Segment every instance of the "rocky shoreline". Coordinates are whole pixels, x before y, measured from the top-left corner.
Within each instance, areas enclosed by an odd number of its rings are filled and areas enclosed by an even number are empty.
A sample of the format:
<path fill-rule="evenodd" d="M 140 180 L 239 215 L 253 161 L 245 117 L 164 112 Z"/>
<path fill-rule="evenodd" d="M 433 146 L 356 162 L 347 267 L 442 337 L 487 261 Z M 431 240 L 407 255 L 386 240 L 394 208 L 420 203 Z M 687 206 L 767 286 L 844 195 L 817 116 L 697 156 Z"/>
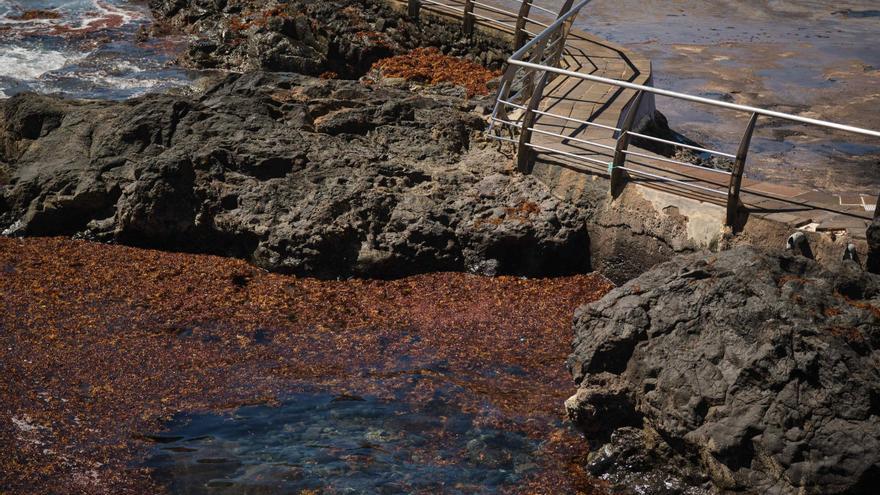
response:
<path fill-rule="evenodd" d="M 422 47 L 436 47 L 447 55 L 466 58 L 491 69 L 499 69 L 508 54 L 509 42 L 480 32 L 470 38 L 463 36 L 459 25 L 437 19 L 433 22 L 415 23 L 402 12 L 379 0 L 337 0 L 327 1 L 297 0 L 280 2 L 230 1 L 208 2 L 172 0 L 151 0 L 150 5 L 158 21 L 146 34 L 177 30 L 198 37 L 179 63 L 197 69 L 214 68 L 237 71 L 293 72 L 314 76 L 328 74 L 346 79 L 356 79 L 367 73 L 374 63 L 381 59 Z"/>
<path fill-rule="evenodd" d="M 198 68 L 221 67 L 249 72 L 225 76 L 199 95 L 149 95 L 124 102 L 83 102 L 26 94 L 0 102 L 4 123 L 0 132 L 0 229 L 7 235 L 67 235 L 134 245 L 241 257 L 269 270 L 323 277 L 355 276 L 388 277 L 442 270 L 535 275 L 582 272 L 590 268 L 585 220 L 590 210 L 558 201 L 537 180 L 513 173 L 509 152 L 483 138 L 487 103 L 476 97 L 465 100 L 449 84 L 414 93 L 397 82 L 343 80 L 264 70 L 358 75 L 379 59 L 425 43 L 498 67 L 502 42 L 488 38 L 468 41 L 453 24 L 434 22 L 415 25 L 380 2 L 253 4 L 155 1 L 152 5 L 162 26 L 197 33 L 214 44 L 197 41 L 180 62 Z M 245 48 L 267 37 L 285 38 L 272 44 L 288 55 L 308 51 L 298 67 L 267 61 L 267 50 Z M 363 34 L 378 24 L 386 38 Z M 329 62 L 348 64 L 348 68 L 335 67 Z M 229 32 L 243 22 L 249 27 Z"/>
<path fill-rule="evenodd" d="M 140 37 L 186 32 L 194 41 L 178 63 L 196 69 L 218 69 L 199 90 L 148 95 L 122 102 L 86 101 L 26 93 L 0 102 L 0 232 L 0 246 L 4 318 L 0 368 L 9 421 L 0 422 L 1 456 L 0 490 L 70 493 L 138 493 L 151 484 L 148 472 L 124 467 L 143 446 L 145 428 L 157 430 L 177 411 L 217 410 L 245 403 L 273 403 L 304 382 L 353 393 L 397 391 L 413 375 L 453 381 L 469 407 L 486 400 L 497 409 L 485 421 L 499 421 L 546 445 L 548 465 L 520 488 L 527 493 L 606 491 L 656 494 L 749 493 L 866 493 L 880 481 L 880 367 L 880 279 L 852 262 L 818 264 L 794 253 L 760 252 L 732 241 L 707 254 L 687 238 L 687 218 L 674 210 L 659 212 L 644 199 L 610 203 L 605 187 L 588 185 L 574 198 L 560 199 L 539 179 L 516 172 L 510 148 L 484 138 L 493 79 L 510 42 L 480 33 L 470 40 L 451 22 L 417 23 L 379 0 L 317 2 L 151 0 L 157 22 Z M 568 415 L 586 435 L 589 444 L 550 427 L 569 392 L 566 377 L 557 373 L 565 356 L 573 308 L 592 300 L 575 314 L 575 345 L 567 363 L 579 391 L 564 404 Z M 868 271 L 880 271 L 879 221 L 868 231 Z M 473 278 L 469 275 L 432 272 L 539 277 L 570 275 L 560 279 Z M 404 374 L 387 359 L 414 352 Z M 479 64 L 467 78 L 448 77 L 463 64 Z M 79 241 L 26 238 L 63 235 Z M 389 382 L 379 387 L 369 368 Z M 105 375 L 125 362 L 121 376 Z"/>
<path fill-rule="evenodd" d="M 453 98 L 420 96 L 395 88 L 364 87 L 356 82 L 320 79 L 288 74 L 252 73 L 228 76 L 197 99 L 165 95 L 149 96 L 121 103 L 73 102 L 45 96 L 24 95 L 0 102 L 6 125 L 0 132 L 1 155 L 7 169 L 0 224 L 7 235 L 68 235 L 134 245 L 242 257 L 269 270 L 324 277 L 357 276 L 389 277 L 431 271 L 450 270 L 531 275 L 580 272 L 590 268 L 584 210 L 556 199 L 536 179 L 514 173 L 509 158 L 481 135 L 486 124 L 469 103 Z"/>

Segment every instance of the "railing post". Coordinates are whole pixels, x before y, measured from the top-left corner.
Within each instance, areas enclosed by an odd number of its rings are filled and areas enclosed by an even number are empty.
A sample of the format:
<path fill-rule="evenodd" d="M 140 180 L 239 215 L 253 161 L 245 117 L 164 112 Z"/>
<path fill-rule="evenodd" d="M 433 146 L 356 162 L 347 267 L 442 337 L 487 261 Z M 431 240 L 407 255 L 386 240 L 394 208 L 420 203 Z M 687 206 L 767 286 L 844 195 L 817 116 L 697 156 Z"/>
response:
<path fill-rule="evenodd" d="M 639 90 L 634 97 L 627 112 L 622 125 L 615 148 L 615 152 L 610 172 L 611 178 L 611 182 L 610 187 L 612 196 L 616 198 L 622 192 L 626 179 L 625 171 L 621 169 L 626 164 L 626 151 L 628 147 L 630 139 L 629 133 L 632 129 L 645 91 Z"/>
<path fill-rule="evenodd" d="M 560 10 L 558 16 L 557 14 L 557 19 L 558 19 L 568 13 L 571 9 L 574 2 L 574 0 L 566 0 Z"/>
<path fill-rule="evenodd" d="M 520 49 L 526 42 L 527 32 L 526 34 L 525 27 L 532 4 L 532 0 L 523 0 L 519 10 L 515 29 L 514 42 L 514 46 L 513 50 L 514 52 Z"/>
<path fill-rule="evenodd" d="M 536 115 L 535 111 L 538 107 L 542 99 L 544 88 L 548 80 L 549 73 L 544 71 L 532 94 L 521 122 L 520 136 L 517 151 L 517 166 L 519 171 L 525 174 L 530 173 L 533 163 L 534 154 L 532 150 L 528 145 L 530 142 L 532 134 L 531 128 L 535 125 Z"/>
<path fill-rule="evenodd" d="M 751 141 L 758 117 L 758 113 L 752 113 L 747 127 L 744 133 L 736 156 L 734 165 L 731 175 L 728 193 L 726 217 L 726 225 L 732 229 L 736 229 L 738 211 L 740 204 L 740 189 L 746 161 Z"/>
<path fill-rule="evenodd" d="M 463 30 L 466 36 L 472 36 L 474 28 L 475 19 L 473 15 L 474 7 L 473 0 L 465 0 L 464 8 L 463 21 Z"/>
<path fill-rule="evenodd" d="M 527 95 L 531 99 L 536 91 L 534 76 L 538 71 L 529 68 L 523 81 L 523 86 L 521 90 L 522 94 Z M 547 43 L 546 39 L 540 42 L 534 47 L 533 52 L 530 56 L 531 62 L 541 64 Z"/>
<path fill-rule="evenodd" d="M 559 28 L 557 35 L 556 45 L 550 59 L 548 61 L 555 67 L 559 67 L 562 55 L 564 51 L 570 29 L 574 21 L 574 17 L 568 17 Z M 575 0 L 566 0 L 561 9 L 556 19 L 563 17 L 571 11 L 574 1 Z"/>
<path fill-rule="evenodd" d="M 877 205 L 875 207 L 874 214 L 873 218 L 876 219 L 880 218 L 880 195 L 878 195 Z"/>
<path fill-rule="evenodd" d="M 560 62 L 566 46 L 567 37 L 573 22 L 574 18 L 570 17 L 561 25 L 557 33 L 557 38 L 553 41 L 555 44 L 553 52 L 547 60 L 549 64 L 555 67 L 560 67 Z M 563 7 L 564 10 L 560 13 L 560 17 L 570 10 L 570 3 L 567 2 Z"/>
<path fill-rule="evenodd" d="M 408 15 L 411 19 L 418 20 L 421 6 L 421 0 L 408 0 Z"/>

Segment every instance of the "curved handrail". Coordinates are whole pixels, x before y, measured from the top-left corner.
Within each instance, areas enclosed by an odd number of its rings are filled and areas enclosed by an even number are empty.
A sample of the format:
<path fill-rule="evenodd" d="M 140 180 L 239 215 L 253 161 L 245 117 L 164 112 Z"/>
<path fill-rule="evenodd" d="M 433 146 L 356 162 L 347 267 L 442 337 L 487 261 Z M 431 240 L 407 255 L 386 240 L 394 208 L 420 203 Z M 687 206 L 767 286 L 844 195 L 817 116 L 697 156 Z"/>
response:
<path fill-rule="evenodd" d="M 581 0 L 578 4 L 566 10 L 564 5 L 557 18 L 557 19 L 531 40 L 516 51 L 509 57 L 508 62 L 511 60 L 519 60 L 535 45 L 545 39 L 554 31 L 561 27 L 567 21 L 578 15 L 581 9 L 593 0 Z M 570 5 L 572 2 L 566 2 Z"/>
<path fill-rule="evenodd" d="M 554 20 L 529 17 L 531 9 L 552 14 L 550 9 L 533 4 L 533 0 L 522 0 L 517 13 L 487 4 L 488 0 L 408 0 L 410 14 L 417 16 L 419 6 L 424 5 L 439 13 L 462 18 L 465 34 L 473 35 L 475 24 L 513 35 L 513 50 L 500 81 L 488 131 L 492 138 L 518 145 L 517 158 L 519 169 L 529 172 L 535 149 L 607 166 L 612 180 L 612 193 L 621 186 L 626 171 L 700 190 L 696 184 L 626 167 L 629 155 L 650 158 L 692 168 L 701 168 L 675 160 L 666 160 L 627 150 L 631 137 L 656 141 L 734 160 L 727 191 L 703 188 L 710 192 L 727 196 L 727 224 L 733 226 L 741 203 L 739 198 L 744 169 L 757 119 L 763 116 L 875 138 L 880 137 L 879 131 L 752 106 L 732 103 L 654 87 L 626 80 L 615 79 L 564 68 L 564 61 L 579 57 L 576 41 L 583 39 L 577 31 L 571 34 L 570 29 L 576 17 L 592 0 L 566 0 Z M 642 98 L 646 93 L 750 114 L 749 122 L 742 135 L 736 154 L 664 140 L 633 132 L 632 127 Z M 618 128 L 592 122 L 593 117 L 578 118 L 541 107 L 550 81 L 555 78 L 575 78 L 618 88 L 618 96 L 622 90 L 635 91 L 621 113 Z M 614 148 L 614 160 L 610 163 L 566 152 L 564 143 L 572 141 L 607 149 L 611 146 L 540 129 L 536 131 L 539 116 L 577 123 L 587 127 L 605 128 L 613 132 L 617 142 Z M 533 131 L 542 135 L 541 146 L 531 142 Z M 622 52 L 622 57 L 637 76 L 639 71 Z M 560 146 L 546 140 L 548 136 L 558 138 Z M 674 169 L 657 169 L 668 174 L 678 174 Z M 530 31 L 532 25 L 544 28 L 537 32 Z M 509 130 L 509 137 L 501 136 L 500 130 Z M 566 46 L 570 35 L 571 47 Z M 880 215 L 879 207 L 874 215 Z"/>
<path fill-rule="evenodd" d="M 510 57 L 507 62 L 513 65 L 567 76 L 650 93 L 703 104 L 771 117 L 864 135 L 874 137 L 880 137 L 880 132 L 872 130 L 833 122 L 794 115 L 755 107 L 716 100 L 629 82 L 538 64 L 520 60 Z"/>
<path fill-rule="evenodd" d="M 530 171 L 533 149 L 541 149 L 567 155 L 562 149 L 536 145 L 530 141 L 536 125 L 537 115 L 545 115 L 562 120 L 584 122 L 571 116 L 559 115 L 539 110 L 547 80 L 556 77 L 574 78 L 635 91 L 626 114 L 620 116 L 624 123 L 616 134 L 617 140 L 613 162 L 608 164 L 612 191 L 619 191 L 626 171 L 643 173 L 625 166 L 629 155 L 647 157 L 627 150 L 631 135 L 652 140 L 656 139 L 631 131 L 641 98 L 646 93 L 750 114 L 749 122 L 741 137 L 738 151 L 735 155 L 705 148 L 684 145 L 680 146 L 734 159 L 727 191 L 710 190 L 727 196 L 727 225 L 734 227 L 741 204 L 740 194 L 745 165 L 758 117 L 768 117 L 880 139 L 880 132 L 870 129 L 751 106 L 727 102 L 654 87 L 643 84 L 600 76 L 561 67 L 560 62 L 570 27 L 574 19 L 591 0 L 581 0 L 572 7 L 572 0 L 568 0 L 554 22 L 516 50 L 507 60 L 507 69 L 502 77 L 491 119 L 489 132 L 492 136 L 496 122 L 506 126 L 512 135 L 519 133 L 517 157 L 518 168 L 525 172 Z M 540 131 L 542 135 L 556 136 L 561 143 L 572 140 L 573 136 Z M 675 180 L 670 177 L 665 180 L 689 187 L 698 187 L 693 184 Z M 513 118 L 506 111 L 511 108 L 520 114 Z M 530 0 L 523 0 L 523 10 L 528 11 L 525 7 Z M 678 161 L 664 160 L 679 165 L 686 165 Z M 875 217 L 880 216 L 880 211 L 875 211 Z M 677 146 L 680 144 L 659 140 Z M 593 142 L 598 147 L 604 146 Z"/>

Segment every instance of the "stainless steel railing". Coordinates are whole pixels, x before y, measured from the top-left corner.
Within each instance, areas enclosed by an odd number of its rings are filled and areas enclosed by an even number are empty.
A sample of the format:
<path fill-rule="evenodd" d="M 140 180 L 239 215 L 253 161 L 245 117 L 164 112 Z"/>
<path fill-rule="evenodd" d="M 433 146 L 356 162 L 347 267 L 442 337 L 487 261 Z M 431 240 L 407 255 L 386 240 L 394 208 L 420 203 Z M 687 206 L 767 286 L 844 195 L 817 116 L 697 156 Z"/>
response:
<path fill-rule="evenodd" d="M 507 69 L 502 77 L 490 122 L 489 135 L 496 139 L 517 144 L 517 160 L 519 169 L 527 173 L 535 151 L 558 154 L 574 160 L 607 167 L 611 180 L 611 190 L 615 194 L 621 190 L 628 173 L 726 198 L 726 225 L 734 226 L 741 206 L 741 193 L 750 191 L 741 186 L 752 138 L 759 118 L 772 118 L 869 137 L 880 138 L 878 131 L 745 105 L 735 104 L 572 70 L 565 67 L 563 57 L 573 21 L 590 0 L 582 0 L 573 5 L 570 0 L 563 5 L 556 19 L 509 56 Z M 736 154 L 662 139 L 632 130 L 642 98 L 647 94 L 680 100 L 749 114 L 749 121 L 741 137 Z M 557 78 L 574 78 L 612 87 L 636 91 L 619 127 L 604 125 L 590 120 L 541 110 L 548 82 Z M 718 170 L 629 148 L 633 137 L 733 160 L 732 170 Z M 575 123 L 581 126 L 602 128 L 613 132 L 616 138 L 612 146 L 573 135 L 565 135 L 536 127 L 536 118 L 547 117 Z M 712 187 L 711 183 L 689 180 L 678 180 L 675 169 L 688 168 L 728 177 L 726 187 Z M 611 161 L 572 152 L 570 148 L 561 144 L 572 142 L 613 153 Z M 630 165 L 632 157 L 672 166 L 666 170 L 653 168 L 651 172 Z M 543 136 L 539 145 L 532 140 L 535 133 Z M 875 210 L 875 217 L 880 216 L 880 210 Z M 761 192 L 765 197 L 771 193 Z"/>
<path fill-rule="evenodd" d="M 559 154 L 575 161 L 592 165 L 592 169 L 606 170 L 610 176 L 612 193 L 617 194 L 624 187 L 628 174 L 639 176 L 720 197 L 727 207 L 726 224 L 734 227 L 740 207 L 742 192 L 753 192 L 741 186 L 752 138 L 759 118 L 773 118 L 870 137 L 880 137 L 877 131 L 750 106 L 735 104 L 596 75 L 582 70 L 572 70 L 568 60 L 576 59 L 591 64 L 588 54 L 580 53 L 569 42 L 580 35 L 571 32 L 572 23 L 591 0 L 566 0 L 558 12 L 536 4 L 531 0 L 522 0 L 516 13 L 480 0 L 407 0 L 410 15 L 417 18 L 420 8 L 462 19 L 463 33 L 473 35 L 476 25 L 512 34 L 514 51 L 501 78 L 488 132 L 492 138 L 517 145 L 517 164 L 521 171 L 528 172 L 536 152 Z M 749 122 L 743 131 L 736 154 L 663 139 L 633 131 L 635 119 L 644 96 L 665 97 L 749 114 Z M 563 115 L 541 105 L 547 97 L 550 82 L 574 78 L 621 90 L 635 91 L 617 126 L 595 122 L 588 116 Z M 718 170 L 629 148 L 633 138 L 685 149 L 733 160 L 731 170 Z M 582 135 L 565 135 L 537 126 L 540 118 L 558 119 L 586 128 L 608 130 L 612 145 L 591 140 Z M 715 181 L 680 180 L 680 169 L 694 169 L 705 175 L 725 177 L 726 184 Z M 652 167 L 650 172 L 632 165 L 633 158 L 669 165 L 667 169 Z M 570 142 L 600 151 L 592 154 L 573 153 Z M 543 137 L 538 143 L 532 137 L 536 135 Z M 880 216 L 879 207 L 874 216 Z"/>
<path fill-rule="evenodd" d="M 677 99 L 751 114 L 749 121 L 742 135 L 736 155 L 715 150 L 691 146 L 633 132 L 634 118 L 625 118 L 622 128 L 617 129 L 618 137 L 613 160 L 610 164 L 612 191 L 619 191 L 623 186 L 625 172 L 721 196 L 726 196 L 726 224 L 734 227 L 741 204 L 740 197 L 743 191 L 742 180 L 752 137 L 759 117 L 770 117 L 865 136 L 880 138 L 880 132 L 863 128 L 805 117 L 744 105 L 735 104 L 578 72 L 511 57 L 508 61 L 509 65 L 531 70 L 536 74 L 554 74 L 558 76 L 571 77 L 637 91 L 633 102 L 629 107 L 629 115 L 634 116 L 638 109 L 638 102 L 645 93 Z M 698 168 L 702 170 L 715 170 L 668 158 L 649 155 L 628 149 L 631 136 L 680 147 L 695 149 L 701 152 L 734 159 L 732 171 L 716 171 L 731 176 L 726 191 L 674 178 L 660 173 L 653 173 L 627 166 L 629 157 L 634 156 L 681 166 Z M 520 137 L 530 139 L 529 131 L 534 131 L 533 122 L 527 115 L 522 118 L 528 123 Z M 509 106 L 509 102 L 503 98 L 503 90 L 500 94 L 495 106 Z M 571 140 L 570 136 L 556 135 L 561 140 Z M 528 145 L 519 140 L 520 152 Z M 529 113 L 542 114 L 534 106 Z M 587 157 L 578 157 L 583 160 L 603 162 Z M 554 117 L 567 119 L 563 116 L 553 115 Z M 551 149 L 545 146 L 545 151 L 555 151 Z M 875 209 L 875 217 L 880 215 Z M 602 147 L 599 143 L 590 144 Z"/>
<path fill-rule="evenodd" d="M 517 13 L 483 1 L 471 0 L 407 0 L 409 16 L 417 18 L 420 11 L 424 9 L 436 14 L 446 15 L 462 19 L 463 33 L 469 36 L 473 34 L 476 26 L 482 26 L 508 33 L 513 35 L 515 40 L 515 49 L 522 45 L 528 37 L 536 36 L 536 34 L 547 27 L 548 23 L 531 15 L 531 9 L 546 12 L 552 11 L 539 6 L 533 6 L 532 0 L 523 0 Z"/>
<path fill-rule="evenodd" d="M 510 63 L 512 60 L 524 61 L 539 67 L 553 67 L 559 69 L 566 63 L 567 43 L 572 23 L 580 12 L 591 0 L 580 0 L 577 4 L 573 4 L 573 0 L 567 0 L 562 6 L 555 20 L 517 49 L 508 60 L 508 65 L 500 81 L 495 107 L 490 118 L 489 135 L 497 139 L 516 143 L 518 168 L 524 172 L 528 171 L 531 154 L 531 150 L 540 149 L 531 139 L 533 133 L 553 136 L 551 132 L 534 128 L 536 119 L 542 115 L 578 123 L 580 125 L 606 127 L 589 121 L 555 114 L 539 109 L 547 85 L 556 77 L 554 73 Z M 595 144 L 575 137 L 557 135 L 561 139 L 592 145 Z M 496 132 L 496 124 L 512 131 L 510 137 L 503 136 L 501 132 Z"/>

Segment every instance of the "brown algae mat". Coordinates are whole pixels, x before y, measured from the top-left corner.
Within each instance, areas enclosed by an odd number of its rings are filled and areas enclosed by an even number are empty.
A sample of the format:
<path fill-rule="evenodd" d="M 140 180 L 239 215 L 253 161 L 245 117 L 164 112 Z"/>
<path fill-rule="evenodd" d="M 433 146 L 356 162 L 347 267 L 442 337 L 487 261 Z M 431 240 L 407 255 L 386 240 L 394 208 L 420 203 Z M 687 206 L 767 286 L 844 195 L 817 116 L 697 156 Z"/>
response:
<path fill-rule="evenodd" d="M 579 493 L 601 489 L 581 469 L 588 446 L 562 419 L 562 402 L 575 390 L 563 364 L 570 350 L 572 313 L 579 305 L 598 299 L 613 287 L 600 275 L 580 275 L 549 279 L 489 278 L 459 273 L 434 273 L 390 281 L 362 280 L 329 281 L 266 273 L 238 259 L 164 252 L 56 238 L 0 239 L 0 493 L 149 493 L 169 490 L 144 462 L 156 449 L 156 438 L 179 413 L 223 412 L 251 404 L 275 405 L 306 390 L 319 390 L 340 396 L 420 404 L 439 399 L 451 401 L 476 425 L 517 432 L 537 444 L 534 465 L 510 491 L 525 493 Z M 308 493 L 335 493 L 331 485 Z M 456 487 L 455 492 L 480 492 L 479 488 Z"/>

